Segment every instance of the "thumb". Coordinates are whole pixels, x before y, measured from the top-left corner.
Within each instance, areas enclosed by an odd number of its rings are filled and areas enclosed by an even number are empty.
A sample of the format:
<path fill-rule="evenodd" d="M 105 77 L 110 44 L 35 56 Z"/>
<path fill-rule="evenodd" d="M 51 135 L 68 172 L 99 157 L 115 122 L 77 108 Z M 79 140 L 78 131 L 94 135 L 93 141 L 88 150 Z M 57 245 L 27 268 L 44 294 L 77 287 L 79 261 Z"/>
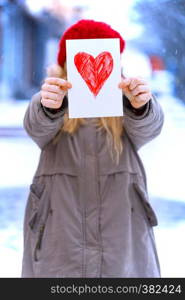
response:
<path fill-rule="evenodd" d="M 119 88 L 123 89 L 124 92 L 129 92 L 129 86 L 131 82 L 131 78 L 126 78 L 122 79 L 122 80 L 119 85 Z"/>

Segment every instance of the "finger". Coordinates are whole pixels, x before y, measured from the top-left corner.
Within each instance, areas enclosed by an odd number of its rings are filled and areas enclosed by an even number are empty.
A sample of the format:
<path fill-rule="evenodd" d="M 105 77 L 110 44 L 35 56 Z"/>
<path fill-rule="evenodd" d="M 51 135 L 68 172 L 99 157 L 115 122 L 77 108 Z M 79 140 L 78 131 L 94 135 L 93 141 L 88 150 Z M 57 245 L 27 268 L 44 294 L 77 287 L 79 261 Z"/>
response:
<path fill-rule="evenodd" d="M 141 94 L 135 97 L 135 101 L 138 102 L 147 102 L 151 99 L 151 95 L 148 93 L 144 93 L 142 94 Z"/>
<path fill-rule="evenodd" d="M 131 90 L 135 89 L 138 85 L 143 84 L 141 85 L 146 85 L 146 82 L 142 79 L 138 77 L 136 78 L 131 78 L 131 81 L 129 85 L 129 89 Z"/>
<path fill-rule="evenodd" d="M 44 83 L 41 88 L 43 91 L 57 93 L 61 94 L 65 92 L 60 88 L 60 87 L 56 85 L 52 85 L 50 84 Z"/>
<path fill-rule="evenodd" d="M 50 99 L 54 101 L 59 101 L 63 100 L 65 93 L 62 94 L 49 92 L 43 91 L 41 91 L 41 97 L 43 98 Z"/>
<path fill-rule="evenodd" d="M 119 83 L 118 87 L 119 85 L 119 88 L 124 89 L 122 88 L 128 87 L 131 81 L 131 79 L 129 78 L 125 78 Z"/>
<path fill-rule="evenodd" d="M 145 93 L 149 92 L 149 90 L 148 86 L 144 85 L 139 85 L 131 91 L 131 94 L 134 96 L 136 96 L 140 94 L 141 93 Z"/>
<path fill-rule="evenodd" d="M 61 103 L 57 103 L 53 100 L 49 99 L 41 98 L 41 102 L 43 106 L 50 108 L 52 108 L 57 109 L 61 107 L 62 103 L 61 101 Z"/>
<path fill-rule="evenodd" d="M 45 79 L 45 82 L 52 85 L 57 85 L 64 89 L 67 89 L 72 87 L 71 83 L 70 83 L 67 81 L 61 78 L 49 77 Z"/>

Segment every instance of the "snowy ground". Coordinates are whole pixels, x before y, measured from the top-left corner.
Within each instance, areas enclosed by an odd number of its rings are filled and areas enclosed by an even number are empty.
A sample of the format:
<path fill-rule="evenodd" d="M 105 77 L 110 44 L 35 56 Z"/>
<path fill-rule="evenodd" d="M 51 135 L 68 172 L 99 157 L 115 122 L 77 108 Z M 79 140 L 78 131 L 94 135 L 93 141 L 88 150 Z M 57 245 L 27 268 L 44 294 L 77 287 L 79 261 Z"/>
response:
<path fill-rule="evenodd" d="M 147 173 L 149 192 L 159 220 L 159 225 L 155 229 L 156 241 L 161 265 L 162 277 L 185 277 L 185 261 L 184 257 L 185 249 L 185 240 L 184 236 L 185 226 L 185 205 L 184 176 L 185 162 L 184 156 L 185 150 L 185 116 L 185 106 L 176 99 L 166 95 L 165 97 L 160 97 L 159 100 L 165 113 L 165 123 L 161 135 L 149 144 L 143 147 L 140 151 Z M 40 151 L 34 143 L 25 136 L 15 136 L 4 137 L 1 134 L 0 141 L 0 164 L 1 168 L 0 179 L 0 277 L 20 277 L 22 253 L 22 228 L 24 211 L 28 189 L 37 165 Z M 13 102 L 9 107 L 4 104 L 0 109 L 3 114 L 0 113 L 0 129 L 11 127 L 21 127 L 23 117 L 27 102 L 21 102 L 16 107 Z"/>
<path fill-rule="evenodd" d="M 185 106 L 179 100 L 166 95 L 165 97 L 160 97 L 158 100 L 163 108 L 165 116 L 165 120 L 163 129 L 160 135 L 155 139 L 141 149 L 140 153 L 143 159 L 146 169 L 148 177 L 148 184 L 150 192 L 153 196 L 157 197 L 161 197 L 174 200 L 181 201 L 185 201 L 184 179 L 185 161 L 184 157 L 185 149 Z"/>

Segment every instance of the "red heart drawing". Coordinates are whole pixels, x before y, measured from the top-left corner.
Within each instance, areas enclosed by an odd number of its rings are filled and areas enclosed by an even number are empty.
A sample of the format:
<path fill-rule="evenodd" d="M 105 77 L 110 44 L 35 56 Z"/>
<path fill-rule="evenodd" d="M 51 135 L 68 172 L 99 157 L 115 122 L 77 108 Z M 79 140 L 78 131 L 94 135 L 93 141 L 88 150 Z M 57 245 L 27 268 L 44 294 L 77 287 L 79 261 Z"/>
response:
<path fill-rule="evenodd" d="M 100 53 L 95 59 L 92 55 L 84 52 L 80 52 L 75 55 L 74 60 L 75 65 L 78 71 L 86 83 L 90 90 L 94 95 L 95 96 L 97 96 L 103 85 L 110 75 L 113 69 L 113 60 L 112 55 L 108 52 L 104 52 Z"/>

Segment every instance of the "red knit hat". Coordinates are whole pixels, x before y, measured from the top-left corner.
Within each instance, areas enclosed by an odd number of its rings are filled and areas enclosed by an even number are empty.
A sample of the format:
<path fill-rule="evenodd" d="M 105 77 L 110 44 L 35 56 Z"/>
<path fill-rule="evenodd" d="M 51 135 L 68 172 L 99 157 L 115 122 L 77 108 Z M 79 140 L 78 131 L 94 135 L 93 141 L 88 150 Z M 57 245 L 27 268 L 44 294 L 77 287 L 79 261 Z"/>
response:
<path fill-rule="evenodd" d="M 107 24 L 103 22 L 99 22 L 92 20 L 80 20 L 65 31 L 62 37 L 59 42 L 59 48 L 57 60 L 59 65 L 63 67 L 66 60 L 66 40 L 77 39 L 87 39 L 108 38 L 119 38 L 120 40 L 120 53 L 122 53 L 125 47 L 125 42 L 124 40 L 118 32 L 113 29 Z"/>

